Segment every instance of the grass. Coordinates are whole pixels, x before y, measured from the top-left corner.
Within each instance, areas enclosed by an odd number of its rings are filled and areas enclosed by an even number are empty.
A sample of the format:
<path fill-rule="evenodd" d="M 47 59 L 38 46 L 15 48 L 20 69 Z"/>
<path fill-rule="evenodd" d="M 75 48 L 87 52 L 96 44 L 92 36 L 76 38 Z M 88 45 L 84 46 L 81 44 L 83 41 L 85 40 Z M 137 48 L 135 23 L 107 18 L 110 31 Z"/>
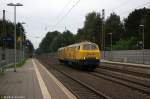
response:
<path fill-rule="evenodd" d="M 4 74 L 5 73 L 0 71 L 0 76 L 3 76 Z M 0 97 L 0 99 L 1 99 L 1 98 Z"/>
<path fill-rule="evenodd" d="M 25 58 L 24 60 L 16 64 L 16 68 L 20 68 L 21 67 L 25 64 L 26 60 Z M 7 68 L 14 68 L 14 65 L 12 65 Z"/>
<path fill-rule="evenodd" d="M 24 60 L 16 64 L 16 68 L 20 68 L 21 67 L 25 64 L 26 60 L 25 58 Z M 0 77 L 4 75 L 5 73 L 4 71 L 3 73 L 0 67 Z M 14 68 L 14 65 L 11 65 L 6 68 Z M 0 96 L 0 99 L 3 97 L 1 96 Z"/>
<path fill-rule="evenodd" d="M 0 99 L 5 99 L 3 98 L 5 97 L 0 95 Z"/>
<path fill-rule="evenodd" d="M 2 72 L 2 68 L 0 68 L 0 77 L 4 75 L 4 69 Z M 1 99 L 1 98 L 0 97 L 0 99 Z"/>
<path fill-rule="evenodd" d="M 17 69 L 18 68 L 21 67 L 25 64 L 26 60 L 24 58 L 24 60 L 16 64 Z"/>

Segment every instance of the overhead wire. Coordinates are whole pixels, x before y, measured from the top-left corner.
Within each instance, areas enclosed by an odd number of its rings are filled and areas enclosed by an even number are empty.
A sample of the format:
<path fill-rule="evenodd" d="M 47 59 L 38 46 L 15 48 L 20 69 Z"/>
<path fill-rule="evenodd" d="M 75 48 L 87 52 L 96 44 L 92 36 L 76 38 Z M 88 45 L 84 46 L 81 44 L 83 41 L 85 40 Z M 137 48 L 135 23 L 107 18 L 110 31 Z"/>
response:
<path fill-rule="evenodd" d="M 67 2 L 65 6 L 64 5 L 63 10 L 62 8 L 56 17 L 58 20 L 60 16 L 62 14 L 66 8 L 73 0 L 69 0 L 69 2 Z"/>
<path fill-rule="evenodd" d="M 62 21 L 66 18 L 66 17 L 72 10 L 81 0 L 78 0 L 67 12 L 63 17 L 59 20 L 58 21 L 54 26 L 56 26 Z"/>
<path fill-rule="evenodd" d="M 53 26 L 55 27 L 63 21 L 72 10 L 80 1 L 81 0 L 78 0 L 67 12 L 64 16 L 62 16 L 60 20 L 58 20 L 56 24 Z M 130 9 L 127 11 L 126 11 L 119 13 L 120 14 L 118 15 L 123 14 L 130 11 L 131 10 L 136 9 L 140 7 L 149 3 L 148 1 L 147 3 L 145 3 L 141 5 L 139 5 L 135 8 Z M 113 10 L 117 9 L 121 6 L 126 4 L 131 0 L 128 0 L 122 3 L 118 6 L 112 9 Z M 69 2 L 65 5 L 67 6 L 71 3 Z M 64 7 L 62 11 L 66 8 Z"/>
<path fill-rule="evenodd" d="M 133 8 L 127 10 L 120 13 L 119 14 L 119 15 L 123 15 L 131 11 L 132 10 L 140 8 L 143 6 L 145 6 L 149 4 L 150 2 L 145 2 L 147 3 L 144 3 Z"/>
<path fill-rule="evenodd" d="M 63 8 L 59 11 L 56 17 L 56 19 L 59 19 L 61 15 L 68 6 L 73 0 L 69 0 L 69 2 L 67 2 Z M 52 26 L 48 26 L 44 27 L 45 32 L 48 28 L 49 27 L 54 27 L 54 25 L 50 25 Z M 58 26 L 57 25 L 57 27 L 58 27 Z M 59 25 L 59 27 L 60 27 L 60 26 Z M 61 27 L 62 27 L 62 26 L 61 25 Z"/>
<path fill-rule="evenodd" d="M 116 12 L 113 10 L 121 9 L 119 8 L 123 6 L 124 7 L 123 5 L 127 5 L 129 1 L 130 4 L 131 2 L 131 0 L 128 0 L 122 3 L 116 7 L 112 9 L 111 9 L 110 13 L 111 11 Z M 130 10 L 138 8 L 138 7 L 146 4 L 145 2 L 144 4 L 140 5 L 135 8 L 132 8 L 128 10 L 124 11 L 118 14 L 120 14 L 125 13 L 130 11 Z M 147 3 L 149 3 L 148 1 Z M 134 0 L 132 0 L 132 1 L 133 1 Z"/>
<path fill-rule="evenodd" d="M 122 3 L 116 7 L 115 7 L 111 10 L 113 11 L 123 6 L 124 5 L 128 4 L 128 2 L 129 4 L 131 0 L 128 0 Z"/>

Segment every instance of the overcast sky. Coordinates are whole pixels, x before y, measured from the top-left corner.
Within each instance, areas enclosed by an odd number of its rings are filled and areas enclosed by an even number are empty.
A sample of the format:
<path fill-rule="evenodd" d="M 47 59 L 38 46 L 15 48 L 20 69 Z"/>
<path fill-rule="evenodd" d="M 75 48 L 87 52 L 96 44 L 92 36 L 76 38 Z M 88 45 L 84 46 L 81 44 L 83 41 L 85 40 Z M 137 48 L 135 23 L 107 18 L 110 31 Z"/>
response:
<path fill-rule="evenodd" d="M 60 21 L 65 15 L 72 6 L 75 5 L 78 0 L 0 0 L 0 18 L 2 18 L 2 10 L 5 9 L 6 11 L 6 19 L 12 21 L 13 23 L 13 8 L 8 6 L 5 6 L 9 3 L 21 3 L 25 6 L 21 7 L 17 7 L 17 22 L 23 22 L 27 23 L 24 26 L 27 33 L 27 37 L 31 40 L 34 45 L 35 48 L 37 48 L 42 39 L 46 34 L 49 31 L 57 30 L 61 32 L 65 31 L 65 25 L 68 30 L 69 30 L 75 34 L 76 34 L 78 28 L 84 27 L 83 26 L 86 14 L 93 11 L 99 12 L 103 9 L 105 9 L 106 13 L 106 17 L 108 17 L 111 12 L 116 12 L 119 16 L 120 14 L 121 18 L 125 17 L 132 11 L 136 8 L 150 7 L 150 1 L 148 0 L 80 0 L 80 1 L 62 21 Z"/>

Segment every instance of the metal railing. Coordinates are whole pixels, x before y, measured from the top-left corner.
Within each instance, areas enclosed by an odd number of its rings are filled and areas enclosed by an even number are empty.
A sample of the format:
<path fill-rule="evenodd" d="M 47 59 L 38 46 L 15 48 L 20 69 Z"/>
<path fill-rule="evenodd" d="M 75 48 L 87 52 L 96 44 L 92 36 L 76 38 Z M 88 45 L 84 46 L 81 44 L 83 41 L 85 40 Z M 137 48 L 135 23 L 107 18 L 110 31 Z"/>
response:
<path fill-rule="evenodd" d="M 147 49 L 143 50 L 119 50 L 109 51 L 105 51 L 105 55 L 103 51 L 102 53 L 102 57 L 106 60 L 114 61 L 119 62 L 135 63 L 140 64 L 150 64 L 150 51 L 149 49 L 145 50 Z"/>
<path fill-rule="evenodd" d="M 0 62 L 0 71 L 3 72 L 4 72 L 5 66 L 6 66 L 6 62 L 7 61 L 3 60 L 1 61 Z"/>
<path fill-rule="evenodd" d="M 3 72 L 5 71 L 5 69 L 13 65 L 14 65 L 14 50 L 12 49 L 6 49 L 5 52 L 5 60 L 2 59 L 2 54 L 4 54 L 1 48 L 0 49 L 0 71 Z M 16 53 L 17 57 L 15 58 L 17 58 L 17 62 L 21 61 L 22 54 L 21 53 L 18 49 L 17 51 L 17 55 Z"/>

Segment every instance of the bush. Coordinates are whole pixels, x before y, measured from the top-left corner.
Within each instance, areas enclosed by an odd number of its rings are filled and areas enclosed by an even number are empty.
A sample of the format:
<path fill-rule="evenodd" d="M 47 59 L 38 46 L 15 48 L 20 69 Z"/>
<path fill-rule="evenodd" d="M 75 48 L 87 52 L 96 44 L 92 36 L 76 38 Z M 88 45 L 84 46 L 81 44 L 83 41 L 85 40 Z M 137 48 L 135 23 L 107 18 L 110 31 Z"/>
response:
<path fill-rule="evenodd" d="M 113 48 L 113 50 L 132 50 L 138 48 L 136 47 L 137 39 L 134 37 L 132 37 L 128 39 L 121 39 L 117 42 L 116 43 L 116 44 L 112 46 Z"/>

